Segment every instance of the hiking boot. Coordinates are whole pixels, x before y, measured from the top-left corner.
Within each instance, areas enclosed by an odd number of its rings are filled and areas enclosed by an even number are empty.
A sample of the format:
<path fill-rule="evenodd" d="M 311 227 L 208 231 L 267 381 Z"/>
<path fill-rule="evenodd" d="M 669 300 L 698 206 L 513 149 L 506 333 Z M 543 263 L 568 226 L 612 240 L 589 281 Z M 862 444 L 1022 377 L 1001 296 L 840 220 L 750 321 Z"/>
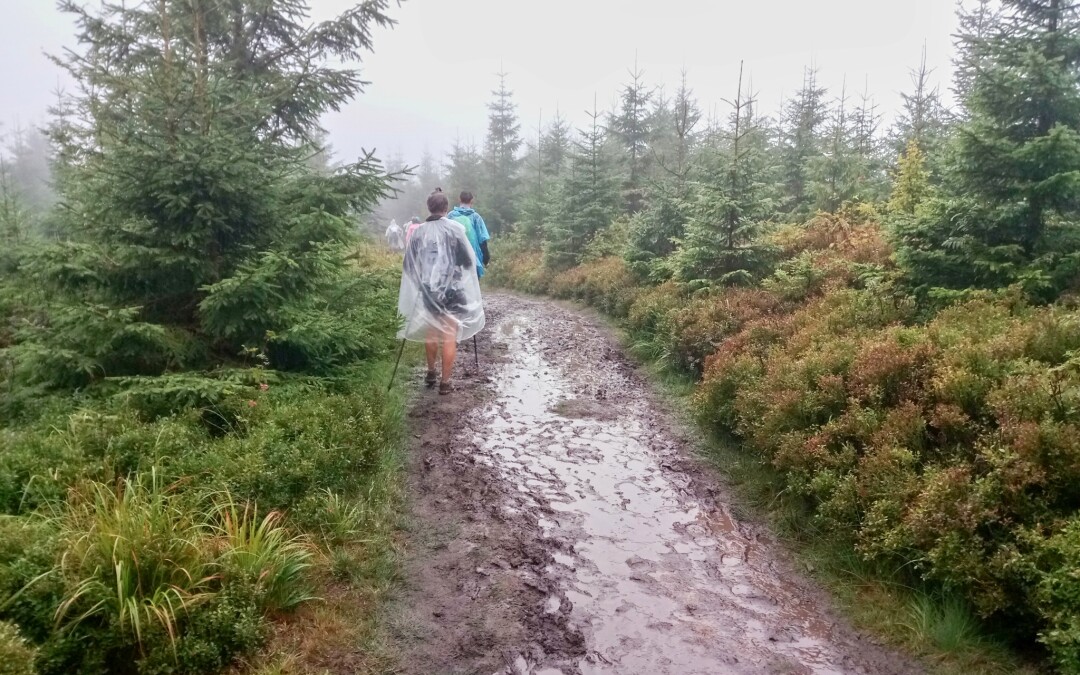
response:
<path fill-rule="evenodd" d="M 449 381 L 444 381 L 440 383 L 439 390 L 439 395 L 446 395 L 451 393 L 455 389 Z"/>
<path fill-rule="evenodd" d="M 432 387 L 436 384 L 437 380 L 436 370 L 428 370 L 425 376 L 425 382 L 428 388 Z"/>

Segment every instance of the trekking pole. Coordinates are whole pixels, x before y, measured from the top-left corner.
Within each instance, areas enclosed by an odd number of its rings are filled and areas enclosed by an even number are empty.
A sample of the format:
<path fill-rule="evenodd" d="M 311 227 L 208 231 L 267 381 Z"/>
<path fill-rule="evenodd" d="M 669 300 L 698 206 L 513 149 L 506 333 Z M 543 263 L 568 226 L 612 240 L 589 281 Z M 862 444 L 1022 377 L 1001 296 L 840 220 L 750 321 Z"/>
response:
<path fill-rule="evenodd" d="M 408 337 L 403 337 L 402 341 L 392 374 L 392 376 L 387 388 L 387 394 L 390 391 L 394 382 L 398 368 L 403 352 L 407 338 Z M 410 311 L 410 315 L 406 323 L 403 333 L 404 336 L 408 335 L 414 313 Z M 415 305 L 420 299 L 422 291 L 418 288 L 416 299 L 414 301 L 412 309 L 415 310 Z"/>
<path fill-rule="evenodd" d="M 402 357 L 406 339 L 402 339 L 401 345 L 395 364 L 392 374 L 392 376 L 387 388 L 387 394 L 390 391 L 394 382 L 400 361 Z"/>
<path fill-rule="evenodd" d="M 474 345 L 474 352 L 475 366 L 478 374 L 479 372 L 478 351 L 478 347 L 477 336 L 475 333 L 473 337 Z"/>

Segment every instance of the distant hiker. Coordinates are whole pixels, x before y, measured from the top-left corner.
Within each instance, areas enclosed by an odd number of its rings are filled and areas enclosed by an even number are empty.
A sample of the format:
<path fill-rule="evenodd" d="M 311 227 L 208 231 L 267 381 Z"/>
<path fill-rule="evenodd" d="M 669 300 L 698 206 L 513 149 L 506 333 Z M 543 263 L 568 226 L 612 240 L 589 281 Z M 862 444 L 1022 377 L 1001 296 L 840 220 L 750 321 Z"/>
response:
<path fill-rule="evenodd" d="M 406 227 L 405 241 L 406 245 L 411 237 L 416 228 L 420 226 L 421 222 L 422 222 L 419 217 L 414 216 L 411 220 Z"/>
<path fill-rule="evenodd" d="M 385 233 L 386 240 L 389 247 L 395 251 L 400 251 L 404 249 L 405 241 L 405 234 L 402 228 L 397 224 L 396 219 L 392 219 Z"/>
<path fill-rule="evenodd" d="M 474 195 L 469 191 L 462 191 L 459 196 L 459 206 L 449 213 L 448 218 L 459 222 L 465 227 L 478 262 L 477 269 L 477 276 L 482 278 L 486 266 L 490 261 L 490 255 L 488 249 L 489 233 L 483 218 L 473 209 Z"/>
<path fill-rule="evenodd" d="M 442 192 L 433 192 L 426 201 L 431 215 L 412 232 L 405 250 L 402 280 L 399 295 L 399 312 L 406 320 L 398 338 L 426 342 L 427 370 L 425 381 L 430 388 L 436 383 L 436 364 L 441 350 L 441 378 L 439 394 L 448 394 L 453 390 L 450 381 L 459 342 L 472 337 L 484 327 L 485 318 L 476 268 L 478 262 L 463 225 L 446 217 L 450 203 Z"/>

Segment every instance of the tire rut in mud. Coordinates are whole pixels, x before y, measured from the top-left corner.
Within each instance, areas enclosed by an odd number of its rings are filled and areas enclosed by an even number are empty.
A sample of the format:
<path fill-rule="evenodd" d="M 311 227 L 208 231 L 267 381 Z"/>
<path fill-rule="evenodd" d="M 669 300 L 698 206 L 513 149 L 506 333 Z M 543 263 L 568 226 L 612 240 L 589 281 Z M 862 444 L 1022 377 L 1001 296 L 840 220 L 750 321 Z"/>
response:
<path fill-rule="evenodd" d="M 540 300 L 497 294 L 487 296 L 488 326 L 480 340 L 481 372 L 458 378 L 460 390 L 448 397 L 421 390 L 410 413 L 414 436 L 410 456 L 412 515 L 405 592 L 387 621 L 404 673 L 418 675 L 471 673 L 521 675 L 776 673 L 912 673 L 919 668 L 867 641 L 831 613 L 823 595 L 795 573 L 761 527 L 737 521 L 728 510 L 722 483 L 696 459 L 688 435 L 663 409 L 602 324 L 582 313 Z M 472 353 L 462 351 L 458 367 L 472 369 Z"/>

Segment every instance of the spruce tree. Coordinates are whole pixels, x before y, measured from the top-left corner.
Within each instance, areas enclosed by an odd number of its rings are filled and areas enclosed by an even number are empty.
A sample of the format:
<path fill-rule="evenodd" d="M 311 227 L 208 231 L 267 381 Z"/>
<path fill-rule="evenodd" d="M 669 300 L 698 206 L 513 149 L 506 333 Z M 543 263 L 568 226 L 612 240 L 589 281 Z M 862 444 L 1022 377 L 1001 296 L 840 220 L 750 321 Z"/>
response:
<path fill-rule="evenodd" d="M 646 88 L 643 72 L 636 66 L 629 73 L 631 80 L 624 85 L 620 94 L 618 111 L 609 116 L 610 139 L 617 144 L 621 152 L 621 161 L 623 169 L 622 195 L 624 212 L 631 214 L 640 211 L 644 204 L 644 189 L 648 171 L 651 129 L 649 105 L 653 94 Z"/>
<path fill-rule="evenodd" d="M 940 151 L 946 134 L 948 114 L 941 101 L 938 88 L 930 83 L 932 70 L 927 67 L 926 58 L 926 50 L 924 45 L 919 68 L 909 71 L 913 89 L 909 92 L 902 92 L 903 108 L 897 117 L 889 136 L 896 156 L 902 155 L 910 143 L 914 142 L 924 154 L 928 153 L 936 156 Z"/>
<path fill-rule="evenodd" d="M 556 180 L 560 179 L 567 166 L 573 145 L 572 130 L 568 121 L 557 111 L 555 117 L 547 126 L 539 141 L 539 147 L 541 170 L 545 178 Z"/>
<path fill-rule="evenodd" d="M 439 166 L 434 156 L 426 146 L 423 151 L 416 175 L 420 189 L 426 200 L 426 195 L 431 193 L 435 188 L 440 187 L 447 191 L 448 186 L 444 186 L 444 175 Z M 452 202 L 457 196 L 454 194 L 448 194 Z"/>
<path fill-rule="evenodd" d="M 30 217 L 10 171 L 8 161 L 4 156 L 0 155 L 0 242 L 7 248 L 13 248 L 22 243 L 27 239 L 30 233 Z"/>
<path fill-rule="evenodd" d="M 809 186 L 812 160 L 821 154 L 822 138 L 822 126 L 829 117 L 825 101 L 826 89 L 817 84 L 817 69 L 806 68 L 803 85 L 795 97 L 788 102 L 782 111 L 780 122 L 779 171 L 784 193 L 780 208 L 782 212 L 792 217 L 801 218 L 809 215 L 813 205 L 813 197 L 810 193 Z"/>
<path fill-rule="evenodd" d="M 524 181 L 524 196 L 522 210 L 522 235 L 528 240 L 534 241 L 542 236 L 544 224 L 552 215 L 556 207 L 557 188 L 566 170 L 572 146 L 572 131 L 566 119 L 557 111 L 554 118 L 545 128 L 542 116 L 539 121 L 536 142 L 528 144 Z"/>
<path fill-rule="evenodd" d="M 579 140 L 575 141 L 568 168 L 559 184 L 556 197 L 557 206 L 544 224 L 544 248 L 545 264 L 554 269 L 563 269 L 579 263 L 586 247 L 596 234 L 609 225 L 618 212 L 619 198 L 619 182 L 614 161 L 607 148 L 605 129 L 601 122 L 601 114 L 595 107 L 589 115 L 591 122 L 589 127 L 578 132 Z"/>
<path fill-rule="evenodd" d="M 875 202 L 887 196 L 887 182 L 878 134 L 880 116 L 868 92 L 861 94 L 858 106 L 852 106 L 844 87 L 834 103 L 827 120 L 822 126 L 822 139 L 821 154 L 811 159 L 808 168 L 808 190 L 814 199 L 813 204 L 815 209 L 831 213 L 837 212 L 843 204 L 850 201 Z"/>
<path fill-rule="evenodd" d="M 662 84 L 652 91 L 652 102 L 646 123 L 649 134 L 647 141 L 649 156 L 646 177 L 646 193 L 655 182 L 664 178 L 666 173 L 665 165 L 674 162 L 674 157 L 677 153 L 678 138 L 675 127 L 674 99 L 668 97 Z"/>
<path fill-rule="evenodd" d="M 465 144 L 458 139 L 452 146 L 444 168 L 446 186 L 443 188 L 448 190 L 452 199 L 464 190 L 479 194 L 484 176 L 484 170 L 483 157 L 473 143 Z"/>
<path fill-rule="evenodd" d="M 953 91 L 956 99 L 961 102 L 966 101 L 971 91 L 971 85 L 984 59 L 990 55 L 977 46 L 990 34 L 1001 17 L 1001 9 L 998 0 L 957 0 L 959 29 L 955 36 L 954 44 L 956 55 Z M 961 115 L 966 114 L 966 108 L 962 107 L 960 111 Z"/>
<path fill-rule="evenodd" d="M 306 3 L 294 0 L 170 1 L 151 3 L 103 3 L 94 10 L 66 0 L 59 7 L 76 19 L 80 48 L 57 60 L 78 84 L 77 95 L 61 102 L 51 137 L 58 147 L 58 182 L 66 241 L 41 259 L 39 278 L 53 282 L 58 301 L 50 327 L 29 326 L 20 338 L 26 377 L 74 384 L 105 375 L 152 374 L 234 358 L 246 348 L 263 349 L 279 367 L 320 367 L 376 348 L 369 329 L 350 323 L 334 298 L 346 287 L 345 247 L 353 238 L 355 214 L 386 193 L 386 180 L 370 156 L 321 176 L 306 163 L 322 114 L 339 109 L 362 89 L 358 72 L 330 64 L 357 60 L 370 46 L 373 25 L 389 26 L 385 0 L 366 2 L 332 20 L 310 25 Z"/>
<path fill-rule="evenodd" d="M 1051 297 L 1077 275 L 1080 244 L 1075 225 L 1080 219 L 1080 7 L 1064 0 L 1005 0 L 988 24 L 969 29 L 960 37 L 966 49 L 964 58 L 979 65 L 972 70 L 967 90 L 965 121 L 958 127 L 945 174 L 943 195 L 918 211 L 916 220 L 900 230 L 900 256 L 918 284 L 956 289 L 998 287 L 1020 281 L 1043 297 Z"/>
<path fill-rule="evenodd" d="M 917 207 L 928 198 L 930 190 L 929 172 L 927 168 L 926 157 L 916 141 L 912 139 L 899 160 L 892 191 L 888 204 L 888 212 L 893 216 L 910 216 L 914 214 Z"/>
<path fill-rule="evenodd" d="M 55 203 L 55 195 L 52 188 L 51 156 L 52 152 L 48 139 L 39 129 L 33 128 L 28 129 L 16 128 L 10 138 L 7 149 L 10 177 L 12 185 L 28 208 L 37 213 L 43 213 Z"/>
<path fill-rule="evenodd" d="M 675 136 L 675 164 L 674 169 L 677 179 L 684 182 L 689 169 L 690 156 L 698 134 L 698 128 L 702 116 L 697 100 L 687 82 L 687 72 L 685 68 L 681 73 L 680 85 L 674 100 L 673 113 L 673 128 Z"/>
<path fill-rule="evenodd" d="M 506 85 L 506 73 L 499 73 L 499 86 L 493 93 L 493 99 L 488 105 L 489 113 L 485 152 L 486 185 L 477 194 L 486 198 L 485 220 L 493 234 L 506 231 L 518 218 L 517 206 L 520 159 L 519 154 L 522 144 L 519 123 L 511 92 Z"/>
<path fill-rule="evenodd" d="M 856 160 L 856 171 L 854 199 L 868 203 L 875 203 L 886 199 L 889 193 L 885 144 L 881 134 L 882 116 L 869 91 L 868 81 L 860 97 L 860 101 L 851 118 L 851 133 L 853 148 Z"/>
<path fill-rule="evenodd" d="M 729 126 L 724 132 L 722 146 L 715 149 L 702 178 L 694 184 L 686 207 L 690 218 L 673 262 L 678 277 L 696 286 L 749 284 L 768 274 L 776 258 L 773 248 L 761 240 L 765 222 L 773 208 L 769 198 L 770 178 L 766 129 L 756 115 L 754 95 L 743 90 L 742 68 L 736 97 L 730 101 L 731 111 Z"/>
<path fill-rule="evenodd" d="M 858 176 L 858 159 L 856 155 L 846 88 L 842 88 L 823 127 L 821 153 L 810 160 L 808 168 L 808 191 L 813 200 L 813 207 L 817 210 L 833 213 L 837 212 L 842 204 L 854 195 Z"/>
<path fill-rule="evenodd" d="M 698 103 L 687 81 L 687 73 L 683 69 L 680 84 L 671 106 L 671 152 L 662 154 L 659 162 L 661 171 L 651 194 L 648 208 L 641 217 L 632 220 L 625 255 L 632 269 L 641 276 L 659 280 L 667 278 L 671 274 L 670 266 L 665 264 L 666 258 L 676 249 L 676 241 L 682 238 L 687 217 L 685 208 L 689 194 L 688 188 L 691 176 L 691 157 L 700 134 L 699 127 L 702 117 Z"/>

